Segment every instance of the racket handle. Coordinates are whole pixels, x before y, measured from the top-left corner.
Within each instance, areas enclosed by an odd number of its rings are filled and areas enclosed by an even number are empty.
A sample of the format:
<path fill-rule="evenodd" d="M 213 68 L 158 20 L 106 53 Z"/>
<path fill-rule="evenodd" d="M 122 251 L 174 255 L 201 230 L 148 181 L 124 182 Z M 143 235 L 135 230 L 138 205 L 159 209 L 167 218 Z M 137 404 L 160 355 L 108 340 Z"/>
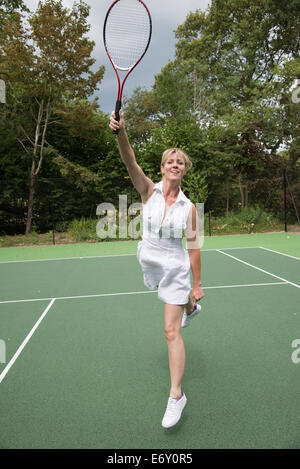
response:
<path fill-rule="evenodd" d="M 119 123 L 120 119 L 120 115 L 119 112 L 122 106 L 121 100 L 117 100 L 116 102 L 115 109 L 115 118 Z M 115 130 L 114 132 L 113 130 L 113 134 L 117 135 L 119 132 L 119 130 Z"/>

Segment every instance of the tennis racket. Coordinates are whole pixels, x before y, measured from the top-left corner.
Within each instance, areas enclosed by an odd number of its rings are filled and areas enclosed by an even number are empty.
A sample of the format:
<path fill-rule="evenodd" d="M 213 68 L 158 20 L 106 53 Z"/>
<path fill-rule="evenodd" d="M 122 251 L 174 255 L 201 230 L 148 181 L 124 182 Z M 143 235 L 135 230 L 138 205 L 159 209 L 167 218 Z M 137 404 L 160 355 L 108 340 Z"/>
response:
<path fill-rule="evenodd" d="M 103 36 L 104 44 L 107 54 L 116 74 L 118 83 L 118 93 L 115 108 L 116 121 L 120 120 L 119 112 L 121 108 L 124 85 L 128 77 L 144 56 L 149 46 L 152 32 L 152 22 L 150 13 L 143 0 L 115 0 L 107 11 L 103 29 Z M 125 76 L 121 84 L 119 72 L 125 72 Z M 117 135 L 118 130 L 112 132 Z"/>

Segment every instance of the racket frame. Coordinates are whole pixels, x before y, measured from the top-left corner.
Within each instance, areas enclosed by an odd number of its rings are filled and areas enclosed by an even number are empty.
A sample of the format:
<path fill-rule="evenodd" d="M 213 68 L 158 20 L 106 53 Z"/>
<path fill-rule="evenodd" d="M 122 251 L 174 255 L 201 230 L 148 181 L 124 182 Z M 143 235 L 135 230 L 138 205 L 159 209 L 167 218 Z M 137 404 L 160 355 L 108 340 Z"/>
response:
<path fill-rule="evenodd" d="M 106 40 L 106 24 L 110 13 L 112 9 L 118 2 L 123 0 L 115 0 L 111 5 L 107 11 L 104 23 L 103 30 L 103 37 L 104 45 L 106 52 L 116 74 L 118 82 L 118 90 L 116 106 L 115 111 L 116 116 L 116 120 L 119 121 L 119 111 L 122 105 L 122 98 L 124 86 L 126 81 L 128 77 L 142 59 L 146 53 L 148 49 L 151 40 L 152 32 L 152 21 L 149 9 L 142 0 L 138 0 L 144 7 L 147 12 L 149 17 L 150 29 L 149 38 L 147 44 L 143 53 L 139 59 L 134 65 L 129 68 L 119 67 L 115 64 L 111 57 L 107 47 Z M 121 71 L 128 71 L 124 78 L 121 85 L 121 82 L 118 70 Z"/>

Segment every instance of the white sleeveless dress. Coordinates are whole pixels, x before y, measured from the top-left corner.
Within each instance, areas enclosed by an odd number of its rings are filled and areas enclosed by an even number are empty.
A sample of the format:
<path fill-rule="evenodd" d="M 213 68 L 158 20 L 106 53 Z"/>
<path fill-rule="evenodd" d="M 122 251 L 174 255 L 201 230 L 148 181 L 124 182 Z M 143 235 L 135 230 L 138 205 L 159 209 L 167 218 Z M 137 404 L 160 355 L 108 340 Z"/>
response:
<path fill-rule="evenodd" d="M 158 287 L 158 298 L 165 303 L 182 305 L 188 303 L 189 295 L 191 289 L 190 270 L 190 262 L 187 250 L 183 248 L 182 241 L 183 235 L 186 228 L 191 209 L 191 202 L 180 189 L 176 202 L 170 208 L 164 220 L 163 219 L 165 208 L 165 201 L 163 193 L 163 180 L 155 185 L 154 192 L 143 206 L 143 239 L 138 244 L 137 258 L 141 266 L 143 273 L 145 285 L 152 290 Z"/>

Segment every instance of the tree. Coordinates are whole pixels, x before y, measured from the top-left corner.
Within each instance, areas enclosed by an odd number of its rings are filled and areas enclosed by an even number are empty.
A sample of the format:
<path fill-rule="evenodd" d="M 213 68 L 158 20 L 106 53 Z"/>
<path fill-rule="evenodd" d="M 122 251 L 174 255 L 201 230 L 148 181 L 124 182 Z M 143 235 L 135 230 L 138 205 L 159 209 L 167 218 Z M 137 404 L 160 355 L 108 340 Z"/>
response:
<path fill-rule="evenodd" d="M 218 140 L 209 140 L 211 152 L 221 157 L 215 160 L 215 165 L 221 164 L 227 182 L 236 176 L 241 196 L 241 207 L 247 204 L 249 183 L 260 175 L 264 167 L 274 167 L 279 168 L 281 164 L 280 149 L 283 145 L 289 149 L 291 167 L 299 156 L 299 114 L 292 102 L 290 89 L 293 82 L 299 73 L 299 0 L 292 1 L 286 4 L 276 0 L 213 0 L 207 12 L 197 11 L 188 15 L 187 19 L 177 30 L 176 59 L 189 74 L 192 70 L 200 78 L 202 95 L 204 91 L 208 104 L 206 113 L 202 113 L 199 123 L 208 129 L 208 135 L 212 136 L 211 128 L 216 128 L 215 136 Z"/>
<path fill-rule="evenodd" d="M 201 142 L 203 152 L 195 156 L 198 171 L 205 170 L 211 200 L 216 200 L 216 193 L 221 191 L 228 212 L 234 193 L 235 203 L 238 196 L 241 209 L 251 201 L 257 202 L 254 192 L 260 184 L 275 183 L 285 162 L 281 153 L 282 147 L 289 153 L 289 168 L 295 167 L 300 154 L 299 104 L 293 102 L 291 89 L 296 77 L 300 77 L 299 48 L 300 44 L 299 27 L 299 0 L 293 0 L 286 5 L 279 0 L 213 0 L 207 10 L 190 13 L 183 24 L 176 31 L 177 42 L 175 60 L 167 64 L 155 78 L 154 85 L 150 91 L 137 90 L 126 103 L 125 110 L 130 136 L 145 167 L 153 171 L 154 165 L 151 160 L 158 157 L 163 146 L 162 142 L 167 135 L 169 142 L 185 143 L 184 135 L 187 128 L 199 127 L 197 131 L 188 132 L 190 141 L 188 147 L 192 150 Z M 261 190 L 262 200 L 265 192 Z"/>
<path fill-rule="evenodd" d="M 292 60 L 299 65 L 299 0 L 294 0 L 285 4 L 277 0 L 213 0 L 207 13 L 197 11 L 188 16 L 186 22 L 177 29 L 176 35 L 178 39 L 176 57 L 184 62 L 185 66 L 195 69 L 202 78 L 202 83 L 209 100 L 211 111 L 209 122 L 220 121 L 226 126 L 228 120 L 241 123 L 240 135 L 247 129 L 248 138 L 251 131 L 253 141 L 259 140 L 267 151 L 276 152 L 284 142 L 286 145 L 289 139 L 282 131 L 282 113 L 279 108 L 281 96 L 290 96 L 289 90 L 297 74 L 291 82 L 291 76 L 285 75 L 287 64 Z"/>
<path fill-rule="evenodd" d="M 25 4 L 23 0 L 0 0 L 0 29 L 2 28 L 3 24 L 4 21 L 9 18 L 13 19 L 14 11 L 19 10 L 29 12 L 29 11 Z"/>
<path fill-rule="evenodd" d="M 28 18 L 29 28 L 24 27 L 21 15 L 16 13 L 13 21 L 9 20 L 5 21 L 0 37 L 0 55 L 1 59 L 0 76 L 6 76 L 9 84 L 9 94 L 8 103 L 9 111 L 14 117 L 18 134 L 18 139 L 30 161 L 30 181 L 26 230 L 26 234 L 31 231 L 35 184 L 43 163 L 47 142 L 47 137 L 50 126 L 57 122 L 57 116 L 56 111 L 64 100 L 65 96 L 69 94 L 75 99 L 86 99 L 94 93 L 103 76 L 104 67 L 100 67 L 95 73 L 90 70 L 96 59 L 90 58 L 95 43 L 84 36 L 90 30 L 87 21 L 89 13 L 89 7 L 82 1 L 74 4 L 72 10 L 65 9 L 61 1 L 47 0 L 39 3 L 37 10 Z"/>
<path fill-rule="evenodd" d="M 131 140 L 142 143 L 146 139 L 149 137 L 152 128 L 157 125 L 159 120 L 158 117 L 160 106 L 158 99 L 153 90 L 148 90 L 137 87 L 129 98 L 124 98 L 123 111 L 126 117 L 126 125 L 127 131 Z"/>

